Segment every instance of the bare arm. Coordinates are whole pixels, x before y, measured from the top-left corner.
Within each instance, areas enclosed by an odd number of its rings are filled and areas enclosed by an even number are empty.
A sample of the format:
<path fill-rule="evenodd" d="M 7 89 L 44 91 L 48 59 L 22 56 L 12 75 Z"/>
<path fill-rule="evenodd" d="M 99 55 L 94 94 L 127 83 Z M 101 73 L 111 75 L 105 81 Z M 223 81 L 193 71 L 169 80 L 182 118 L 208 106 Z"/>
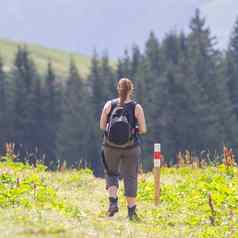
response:
<path fill-rule="evenodd" d="M 139 130 L 139 134 L 143 134 L 146 133 L 147 130 L 146 125 L 144 113 L 142 106 L 139 104 L 137 104 L 135 110 L 135 116 L 138 122 Z"/>
<path fill-rule="evenodd" d="M 108 101 L 104 106 L 104 107 L 101 114 L 100 123 L 100 128 L 101 130 L 105 130 L 107 125 L 107 121 L 108 115 L 111 109 L 111 101 Z"/>

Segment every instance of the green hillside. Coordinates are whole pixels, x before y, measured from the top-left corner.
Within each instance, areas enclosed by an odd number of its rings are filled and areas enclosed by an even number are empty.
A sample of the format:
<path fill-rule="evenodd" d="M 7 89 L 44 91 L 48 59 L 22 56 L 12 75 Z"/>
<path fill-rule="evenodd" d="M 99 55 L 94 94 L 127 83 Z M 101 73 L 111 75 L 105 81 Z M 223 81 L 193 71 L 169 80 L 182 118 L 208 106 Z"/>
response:
<path fill-rule="evenodd" d="M 2 56 L 5 66 L 6 71 L 10 70 L 13 64 L 18 45 L 26 45 L 30 52 L 31 56 L 35 63 L 40 73 L 44 73 L 47 67 L 48 61 L 51 60 L 58 77 L 63 78 L 67 75 L 69 63 L 72 56 L 76 64 L 81 75 L 86 76 L 89 71 L 90 61 L 90 57 L 81 55 L 80 54 L 72 53 L 60 50 L 53 49 L 49 49 L 35 44 L 31 44 L 20 42 L 15 42 L 7 40 L 0 39 L 0 55 Z"/>
<path fill-rule="evenodd" d="M 125 199 L 123 195 L 123 185 L 121 181 L 120 186 L 119 202 L 120 210 L 113 218 L 106 217 L 107 199 L 104 180 L 94 177 L 90 170 L 76 170 L 56 172 L 45 172 L 43 165 L 32 170 L 31 166 L 14 163 L 11 159 L 0 163 L 0 230 L 2 238 L 15 238 L 19 237 L 31 238 L 35 237 L 54 238 L 102 237 L 139 238 L 153 238 L 157 237 L 170 238 L 187 238 L 191 237 L 202 238 L 220 238 L 224 237 L 234 238 L 238 237 L 238 210 L 237 206 L 238 198 L 238 167 L 231 167 L 227 168 L 223 165 L 216 167 L 208 167 L 201 169 L 188 167 L 176 168 L 162 168 L 161 175 L 161 202 L 159 206 L 154 206 L 154 186 L 153 175 L 149 173 L 139 177 L 138 204 L 138 210 L 139 220 L 133 221 L 128 221 Z"/>

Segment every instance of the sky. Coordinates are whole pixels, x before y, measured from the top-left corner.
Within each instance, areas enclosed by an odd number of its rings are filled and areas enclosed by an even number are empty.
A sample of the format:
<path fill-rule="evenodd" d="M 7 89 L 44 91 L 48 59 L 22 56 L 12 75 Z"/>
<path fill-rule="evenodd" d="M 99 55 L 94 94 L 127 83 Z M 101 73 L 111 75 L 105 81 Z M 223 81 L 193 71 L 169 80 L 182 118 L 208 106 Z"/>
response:
<path fill-rule="evenodd" d="M 238 19 L 238 1 L 236 0 L 204 0 L 203 3 L 200 8 L 203 15 L 206 19 L 210 28 L 211 28 L 213 35 L 214 33 L 218 40 L 218 47 L 223 49 L 223 48 L 227 47 L 228 42 L 229 44 L 229 39 L 235 23 L 236 19 Z"/>
<path fill-rule="evenodd" d="M 210 26 L 212 33 L 218 37 L 219 47 L 222 48 L 226 47 L 233 26 L 238 13 L 238 0 L 232 0 L 138 0 L 122 0 L 118 1 L 112 0 L 102 0 L 98 1 L 92 0 L 43 0 L 39 1 L 25 0 L 2 0 L 0 11 L 0 38 L 6 38 L 14 40 L 40 44 L 46 47 L 64 49 L 87 55 L 91 55 L 95 47 L 100 54 L 107 51 L 110 57 L 114 58 L 122 56 L 126 48 L 131 49 L 132 45 L 137 44 L 142 50 L 149 35 L 150 31 L 154 31 L 160 41 L 166 33 L 172 30 L 182 31 L 180 30 L 188 31 L 189 22 L 194 13 L 196 8 L 200 8 L 202 15 L 206 17 L 208 26 Z"/>

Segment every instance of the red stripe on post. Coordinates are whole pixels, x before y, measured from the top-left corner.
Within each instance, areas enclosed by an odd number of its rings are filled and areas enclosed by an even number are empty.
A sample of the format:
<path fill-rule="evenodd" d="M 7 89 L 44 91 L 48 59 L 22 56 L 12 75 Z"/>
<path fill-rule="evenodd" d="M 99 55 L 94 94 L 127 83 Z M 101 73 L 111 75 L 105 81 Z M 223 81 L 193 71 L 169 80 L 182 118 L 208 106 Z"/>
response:
<path fill-rule="evenodd" d="M 161 150 L 160 149 L 160 144 L 159 143 L 155 143 L 154 146 L 154 159 L 160 159 L 161 156 L 160 155 Z"/>
<path fill-rule="evenodd" d="M 158 151 L 156 152 L 155 150 L 154 155 L 154 159 L 156 160 L 160 160 L 161 156 L 161 155 L 160 151 Z"/>

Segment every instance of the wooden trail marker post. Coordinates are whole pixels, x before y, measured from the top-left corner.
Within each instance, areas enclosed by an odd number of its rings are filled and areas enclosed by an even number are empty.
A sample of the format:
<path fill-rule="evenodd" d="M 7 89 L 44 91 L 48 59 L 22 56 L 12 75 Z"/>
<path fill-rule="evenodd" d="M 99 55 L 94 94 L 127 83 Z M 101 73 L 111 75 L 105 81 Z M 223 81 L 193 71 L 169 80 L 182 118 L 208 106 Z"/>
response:
<path fill-rule="evenodd" d="M 161 159 L 161 147 L 160 143 L 155 143 L 154 146 L 154 173 L 155 189 L 155 205 L 157 206 L 160 202 L 160 175 Z"/>

